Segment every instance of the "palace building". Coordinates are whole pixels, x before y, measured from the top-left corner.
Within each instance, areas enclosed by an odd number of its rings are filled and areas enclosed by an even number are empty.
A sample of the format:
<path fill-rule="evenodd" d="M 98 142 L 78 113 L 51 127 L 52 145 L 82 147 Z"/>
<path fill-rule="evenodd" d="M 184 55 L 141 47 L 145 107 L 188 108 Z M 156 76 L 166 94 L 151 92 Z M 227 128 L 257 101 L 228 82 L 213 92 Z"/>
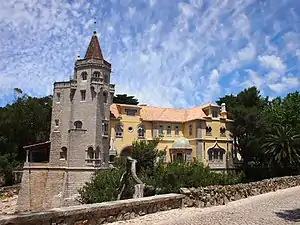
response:
<path fill-rule="evenodd" d="M 232 140 L 227 129 L 228 125 L 232 121 L 228 119 L 225 104 L 220 105 L 208 104 L 189 109 L 162 108 L 143 105 L 112 104 L 115 91 L 115 85 L 110 83 L 112 65 L 104 59 L 96 33 L 94 32 L 84 58 L 78 57 L 75 63 L 73 78 L 68 81 L 54 82 L 51 128 L 49 141 L 23 147 L 27 155 L 23 170 L 22 182 L 17 205 L 17 211 L 37 211 L 51 208 L 79 204 L 76 200 L 79 188 L 89 181 L 94 171 L 108 168 L 114 161 L 116 157 L 129 154 L 131 150 L 131 145 L 134 140 L 149 140 L 160 137 L 158 149 L 166 151 L 165 162 L 171 162 L 178 159 L 190 162 L 195 161 L 203 162 L 212 169 L 225 170 L 232 168 Z"/>

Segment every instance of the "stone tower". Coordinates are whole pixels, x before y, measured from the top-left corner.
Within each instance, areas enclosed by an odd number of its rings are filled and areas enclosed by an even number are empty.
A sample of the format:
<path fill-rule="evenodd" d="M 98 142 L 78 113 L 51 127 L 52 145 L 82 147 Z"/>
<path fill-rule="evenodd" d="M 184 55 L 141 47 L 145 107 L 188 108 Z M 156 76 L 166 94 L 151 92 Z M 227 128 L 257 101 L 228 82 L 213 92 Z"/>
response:
<path fill-rule="evenodd" d="M 78 191 L 91 177 L 95 170 L 108 168 L 110 135 L 109 131 L 110 111 L 115 89 L 113 84 L 110 84 L 111 64 L 104 59 L 96 33 L 94 32 L 85 55 L 83 59 L 77 58 L 75 65 L 73 78 L 68 81 L 58 82 L 54 83 L 53 103 L 52 110 L 50 141 L 26 147 L 27 157 L 23 169 L 22 181 L 17 204 L 17 211 L 38 211 L 52 208 L 80 204 L 76 199 L 78 195 Z M 37 163 L 33 161 L 33 154 L 38 154 L 48 158 L 41 162 Z"/>
<path fill-rule="evenodd" d="M 109 158 L 109 134 L 110 106 L 112 102 L 114 93 L 114 85 L 110 84 L 111 64 L 104 59 L 96 33 L 94 32 L 84 58 L 83 59 L 77 58 L 75 65 L 73 79 L 68 82 L 54 82 L 54 95 L 51 130 L 51 137 L 50 164 L 71 167 L 102 167 L 107 165 Z"/>

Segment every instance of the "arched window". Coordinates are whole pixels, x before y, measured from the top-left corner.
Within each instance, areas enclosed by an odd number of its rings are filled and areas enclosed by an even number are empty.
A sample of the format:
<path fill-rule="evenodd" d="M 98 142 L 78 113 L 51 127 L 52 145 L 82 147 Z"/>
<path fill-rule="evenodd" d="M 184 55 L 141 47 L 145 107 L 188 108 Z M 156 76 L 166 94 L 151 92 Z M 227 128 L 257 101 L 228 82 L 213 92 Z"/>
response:
<path fill-rule="evenodd" d="M 104 76 L 104 83 L 107 84 L 109 83 L 108 75 L 106 73 Z"/>
<path fill-rule="evenodd" d="M 179 126 L 175 126 L 175 136 L 179 136 Z"/>
<path fill-rule="evenodd" d="M 60 155 L 60 159 L 63 160 L 67 160 L 67 148 L 66 147 L 62 147 L 61 150 Z"/>
<path fill-rule="evenodd" d="M 221 127 L 220 130 L 220 136 L 225 136 L 226 134 L 226 128 L 225 127 Z"/>
<path fill-rule="evenodd" d="M 103 94 L 103 99 L 104 103 L 107 103 L 108 101 L 108 95 L 106 91 L 104 91 Z"/>
<path fill-rule="evenodd" d="M 81 75 L 82 80 L 85 80 L 83 81 L 87 80 L 87 72 L 82 72 Z"/>
<path fill-rule="evenodd" d="M 93 77 L 96 78 L 100 78 L 101 75 L 99 71 L 95 71 L 93 74 Z"/>
<path fill-rule="evenodd" d="M 212 128 L 209 126 L 207 126 L 206 129 L 206 134 L 207 136 L 211 136 L 212 134 Z"/>
<path fill-rule="evenodd" d="M 94 151 L 92 147 L 89 147 L 87 153 L 88 160 L 89 159 L 94 159 Z"/>
<path fill-rule="evenodd" d="M 96 95 L 95 87 L 93 86 L 91 86 L 90 90 L 91 88 L 91 94 L 92 100 L 95 99 Z"/>
<path fill-rule="evenodd" d="M 121 123 L 119 123 L 115 125 L 115 137 L 117 138 L 121 138 L 123 135 L 123 127 Z"/>
<path fill-rule="evenodd" d="M 212 163 L 222 163 L 224 159 L 225 150 L 220 148 L 212 148 L 208 150 L 208 154 L 209 162 Z"/>
<path fill-rule="evenodd" d="M 82 125 L 83 125 L 81 121 L 75 121 L 74 123 L 75 129 L 82 129 Z"/>
<path fill-rule="evenodd" d="M 104 120 L 102 122 L 102 129 L 103 135 L 108 135 L 109 131 L 108 130 L 108 121 Z"/>
<path fill-rule="evenodd" d="M 141 125 L 139 126 L 137 132 L 138 130 L 138 137 L 141 138 L 145 138 L 145 129 L 144 125 Z"/>
<path fill-rule="evenodd" d="M 96 148 L 95 155 L 95 159 L 100 159 L 100 148 L 98 145 Z"/>
<path fill-rule="evenodd" d="M 193 134 L 193 128 L 191 123 L 189 126 L 189 136 L 192 136 Z"/>

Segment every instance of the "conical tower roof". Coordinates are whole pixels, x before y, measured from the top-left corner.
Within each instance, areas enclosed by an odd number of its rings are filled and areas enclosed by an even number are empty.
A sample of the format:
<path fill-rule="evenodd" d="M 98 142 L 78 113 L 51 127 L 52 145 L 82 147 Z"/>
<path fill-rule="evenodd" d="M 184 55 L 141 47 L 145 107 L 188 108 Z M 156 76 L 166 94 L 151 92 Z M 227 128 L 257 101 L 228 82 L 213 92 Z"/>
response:
<path fill-rule="evenodd" d="M 84 59 L 97 59 L 104 60 L 101 48 L 95 31 L 92 37 L 87 50 L 85 55 Z"/>

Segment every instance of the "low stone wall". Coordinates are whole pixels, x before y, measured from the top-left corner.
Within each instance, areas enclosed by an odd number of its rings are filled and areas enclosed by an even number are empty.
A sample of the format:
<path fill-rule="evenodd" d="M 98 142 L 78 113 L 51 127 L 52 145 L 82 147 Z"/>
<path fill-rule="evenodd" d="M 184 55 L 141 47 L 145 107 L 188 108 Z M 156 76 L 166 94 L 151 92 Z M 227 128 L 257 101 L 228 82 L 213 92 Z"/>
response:
<path fill-rule="evenodd" d="M 196 188 L 181 188 L 181 193 L 185 195 L 184 204 L 185 207 L 207 207 L 219 205 L 224 205 L 229 202 L 265 193 L 287 188 L 294 187 L 300 185 L 300 175 L 296 176 L 292 176 L 276 178 L 268 179 L 256 182 L 246 183 L 242 184 L 219 186 L 212 186 Z"/>
<path fill-rule="evenodd" d="M 10 186 L 6 186 L 0 187 L 0 193 L 12 192 L 17 194 L 18 193 L 20 188 L 20 184 L 15 184 L 17 185 Z"/>
<path fill-rule="evenodd" d="M 130 219 L 135 217 L 166 210 L 180 208 L 184 205 L 182 203 L 185 196 L 180 194 L 167 194 L 165 195 L 160 195 L 136 199 L 132 199 L 101 203 L 76 206 L 65 207 L 52 209 L 44 212 L 30 213 L 25 213 L 21 214 L 0 216 L 0 225 L 12 225 L 10 224 L 19 225 L 95 225 L 122 220 Z"/>

